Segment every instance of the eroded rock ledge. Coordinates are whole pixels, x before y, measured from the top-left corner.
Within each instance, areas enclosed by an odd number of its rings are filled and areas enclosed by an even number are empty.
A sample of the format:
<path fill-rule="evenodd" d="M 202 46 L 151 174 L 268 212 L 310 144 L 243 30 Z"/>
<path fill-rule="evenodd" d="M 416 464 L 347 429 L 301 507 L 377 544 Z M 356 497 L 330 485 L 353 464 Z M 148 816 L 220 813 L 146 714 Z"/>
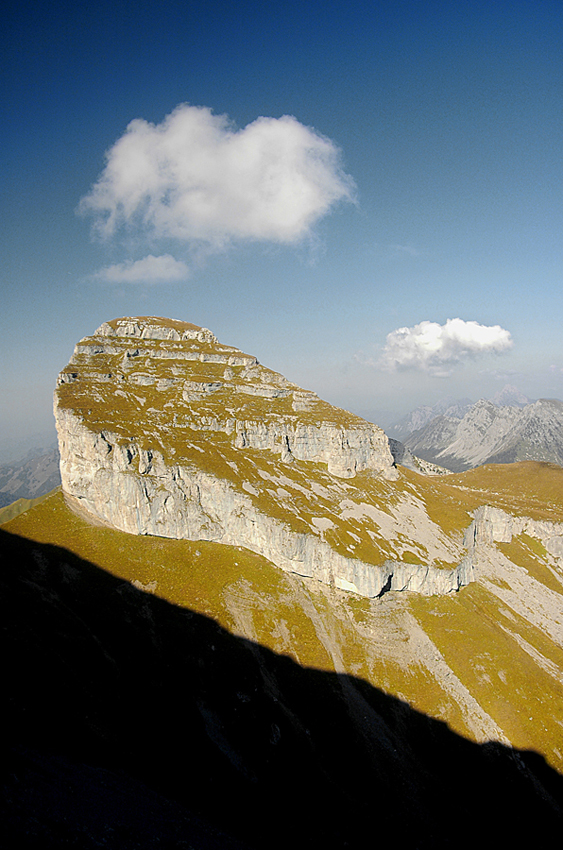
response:
<path fill-rule="evenodd" d="M 472 549 L 474 546 L 492 544 L 497 542 L 506 543 L 512 542 L 513 537 L 524 533 L 539 540 L 549 554 L 563 560 L 563 524 L 544 520 L 537 520 L 524 516 L 514 516 L 498 508 L 488 505 L 484 505 L 475 512 L 474 519 L 466 533 L 466 544 Z"/>
<path fill-rule="evenodd" d="M 253 550 L 285 569 L 370 598 L 389 590 L 412 590 L 427 594 L 447 593 L 469 582 L 473 574 L 472 559 L 430 519 L 420 501 L 392 486 L 398 477 L 385 433 L 377 426 L 325 402 L 232 347 L 221 345 L 209 330 L 174 320 L 145 317 L 119 319 L 102 325 L 93 336 L 80 341 L 68 366 L 61 373 L 55 395 L 55 412 L 61 455 L 61 477 L 64 491 L 97 518 L 129 533 L 210 540 Z M 413 552 L 418 553 L 420 563 L 413 563 Z"/>

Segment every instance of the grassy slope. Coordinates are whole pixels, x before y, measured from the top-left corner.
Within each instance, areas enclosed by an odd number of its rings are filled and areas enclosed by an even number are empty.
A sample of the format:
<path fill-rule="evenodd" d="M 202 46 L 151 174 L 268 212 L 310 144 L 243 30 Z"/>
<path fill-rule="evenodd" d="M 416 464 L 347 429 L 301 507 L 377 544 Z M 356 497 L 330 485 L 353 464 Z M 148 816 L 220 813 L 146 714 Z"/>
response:
<path fill-rule="evenodd" d="M 494 581 L 479 581 L 452 597 L 423 599 L 412 594 L 388 594 L 380 600 L 367 601 L 282 572 L 262 558 L 246 551 L 209 543 L 130 536 L 109 528 L 90 524 L 67 509 L 62 494 L 56 493 L 5 524 L 4 529 L 32 540 L 59 545 L 106 570 L 172 602 L 213 618 L 228 631 L 254 640 L 276 652 L 289 655 L 305 667 L 350 672 L 423 712 L 446 721 L 452 729 L 469 738 L 483 740 L 497 724 L 496 737 L 503 735 L 516 746 L 539 751 L 553 767 L 563 772 L 562 726 L 563 692 L 563 648 L 536 623 L 531 622 L 497 595 Z M 524 464 L 513 467 L 486 468 L 446 479 L 427 479 L 405 471 L 394 487 L 413 489 L 425 503 L 431 517 L 442 525 L 458 528 L 468 520 L 468 512 L 487 502 L 536 516 L 562 520 L 560 495 L 563 469 L 539 464 Z M 549 592 L 563 604 L 563 578 L 537 542 L 523 535 L 511 544 L 498 544 L 499 557 L 507 557 L 533 593 Z M 492 720 L 488 727 L 474 716 L 467 700 L 468 692 Z M 504 573 L 497 586 L 511 583 L 510 573 Z"/>
<path fill-rule="evenodd" d="M 560 721 L 563 706 L 561 645 L 547 625 L 511 602 L 508 590 L 540 601 L 556 620 L 561 610 L 561 572 L 537 542 L 525 537 L 498 546 L 486 576 L 454 597 L 425 599 L 409 595 L 389 595 L 371 602 L 285 574 L 252 553 L 208 543 L 130 537 L 108 528 L 95 527 L 69 513 L 60 494 L 9 521 L 6 528 L 24 537 L 65 547 L 104 569 L 170 601 L 212 617 L 225 628 L 292 657 L 304 666 L 351 672 L 429 714 L 446 720 L 456 732 L 479 739 L 503 735 L 521 746 L 535 748 L 563 773 L 563 749 Z M 159 449 L 168 461 L 192 463 L 237 485 L 252 484 L 245 492 L 259 510 L 271 514 L 300 531 L 310 530 L 313 517 L 329 518 L 333 524 L 323 535 L 340 553 L 378 564 L 389 556 L 415 561 L 431 558 L 416 533 L 387 534 L 400 504 L 420 505 L 439 532 L 458 544 L 474 510 L 487 502 L 515 514 L 563 522 L 563 468 L 532 462 L 482 467 L 462 474 L 428 479 L 402 468 L 398 482 L 389 482 L 365 472 L 346 482 L 330 477 L 323 465 L 300 462 L 281 464 L 275 453 L 234 449 L 232 436 L 200 429 L 211 420 L 267 421 L 271 417 L 312 425 L 324 422 L 351 427 L 362 420 L 317 399 L 307 411 L 293 411 L 291 393 L 298 388 L 237 350 L 208 342 L 103 338 L 104 353 L 87 352 L 101 341 L 95 337 L 84 340 L 65 372 L 80 378 L 58 387 L 59 405 L 73 409 L 93 431 L 109 428 L 124 445 L 133 439 L 140 447 Z M 369 517 L 341 516 L 341 502 L 348 500 L 368 505 L 383 513 L 381 528 Z M 181 392 L 185 380 L 222 387 L 185 403 Z M 272 399 L 240 390 L 267 385 L 291 392 L 286 397 Z M 209 356 L 242 356 L 244 363 L 227 368 Z M 178 361 L 178 351 L 198 359 Z M 471 708 L 471 696 L 481 707 L 481 715 Z"/>

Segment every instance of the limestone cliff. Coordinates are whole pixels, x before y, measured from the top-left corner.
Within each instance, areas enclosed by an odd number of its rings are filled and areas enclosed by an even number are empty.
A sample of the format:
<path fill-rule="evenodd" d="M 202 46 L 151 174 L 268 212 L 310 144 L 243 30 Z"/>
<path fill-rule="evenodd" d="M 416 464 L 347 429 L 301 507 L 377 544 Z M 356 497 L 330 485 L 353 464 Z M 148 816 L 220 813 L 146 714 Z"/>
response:
<path fill-rule="evenodd" d="M 475 511 L 474 520 L 466 532 L 466 541 L 469 547 L 497 543 L 511 543 L 514 537 L 524 534 L 539 540 L 547 553 L 559 559 L 563 559 L 563 523 L 557 523 L 546 520 L 535 520 L 526 516 L 514 516 L 499 508 L 488 505 L 484 505 Z"/>
<path fill-rule="evenodd" d="M 68 366 L 61 372 L 55 394 L 55 411 L 61 456 L 61 475 L 64 492 L 99 519 L 129 533 L 214 541 L 244 547 L 263 555 L 282 568 L 371 598 L 389 589 L 409 589 L 428 594 L 449 592 L 472 579 L 472 563 L 465 553 L 459 536 L 444 534 L 406 482 L 399 482 L 386 436 L 379 427 L 327 403 L 236 349 L 219 343 L 211 331 L 180 321 L 148 317 L 118 319 L 105 324 L 78 344 Z"/>

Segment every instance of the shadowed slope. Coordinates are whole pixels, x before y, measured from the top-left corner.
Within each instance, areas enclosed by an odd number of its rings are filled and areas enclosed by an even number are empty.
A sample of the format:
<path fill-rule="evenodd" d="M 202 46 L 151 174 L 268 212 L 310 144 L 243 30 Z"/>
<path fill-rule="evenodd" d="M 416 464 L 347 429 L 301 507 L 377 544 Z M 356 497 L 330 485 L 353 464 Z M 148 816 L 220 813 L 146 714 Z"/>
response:
<path fill-rule="evenodd" d="M 4 783 L 6 847 L 21 846 L 25 835 L 43 847 L 236 847 L 234 835 L 247 847 L 374 847 L 380 844 L 382 824 L 393 824 L 393 841 L 396 847 L 447 847 L 481 839 L 485 826 L 487 838 L 523 843 L 527 837 L 537 842 L 563 824 L 561 812 L 554 801 L 563 795 L 563 780 L 536 754 L 513 751 L 498 744 L 478 746 L 452 733 L 446 725 L 423 715 L 354 676 L 308 669 L 249 640 L 236 637 L 207 617 L 176 606 L 136 588 L 59 547 L 31 542 L 0 530 L 4 673 L 9 698 L 5 729 L 10 729 L 11 757 Z"/>
<path fill-rule="evenodd" d="M 174 540 L 125 534 L 112 528 L 96 525 L 70 511 L 61 493 L 56 493 L 6 523 L 5 530 L 39 543 L 59 545 L 129 583 L 214 620 L 226 630 L 291 658 L 304 667 L 352 674 L 409 703 L 414 709 L 446 722 L 453 731 L 480 743 L 492 740 L 540 752 L 552 767 L 563 773 L 560 718 L 563 701 L 563 579 L 561 563 L 547 552 L 540 538 L 529 538 L 530 522 L 521 536 L 513 523 L 513 543 L 478 544 L 478 580 L 455 596 L 426 598 L 407 593 L 389 593 L 371 601 L 277 569 L 270 562 L 246 550 L 203 541 Z M 465 473 L 456 485 L 439 486 L 440 480 L 424 479 L 427 510 L 441 523 L 467 521 L 467 509 L 482 504 L 485 483 L 488 497 L 512 510 L 524 502 L 537 519 L 553 518 L 559 484 L 551 478 L 552 468 L 538 468 L 527 485 L 524 467 L 515 481 L 515 467 L 491 467 L 496 475 Z"/>

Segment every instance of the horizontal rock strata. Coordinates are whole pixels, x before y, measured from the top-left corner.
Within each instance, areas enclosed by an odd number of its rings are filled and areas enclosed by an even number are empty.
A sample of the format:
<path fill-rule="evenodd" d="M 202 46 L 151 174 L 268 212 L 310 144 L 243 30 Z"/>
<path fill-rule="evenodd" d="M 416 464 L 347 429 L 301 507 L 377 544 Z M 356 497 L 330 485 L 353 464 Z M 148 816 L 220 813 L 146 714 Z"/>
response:
<path fill-rule="evenodd" d="M 377 426 L 330 405 L 258 363 L 257 359 L 218 342 L 210 331 L 182 322 L 145 317 L 113 320 L 79 343 L 69 364 L 61 373 L 55 395 L 55 411 L 60 447 L 63 490 L 96 518 L 127 532 L 177 538 L 211 540 L 256 551 L 284 569 L 372 598 L 387 590 L 413 590 L 423 593 L 447 593 L 472 580 L 472 560 L 430 520 L 423 506 L 404 493 L 392 490 L 397 474 L 386 436 Z"/>

